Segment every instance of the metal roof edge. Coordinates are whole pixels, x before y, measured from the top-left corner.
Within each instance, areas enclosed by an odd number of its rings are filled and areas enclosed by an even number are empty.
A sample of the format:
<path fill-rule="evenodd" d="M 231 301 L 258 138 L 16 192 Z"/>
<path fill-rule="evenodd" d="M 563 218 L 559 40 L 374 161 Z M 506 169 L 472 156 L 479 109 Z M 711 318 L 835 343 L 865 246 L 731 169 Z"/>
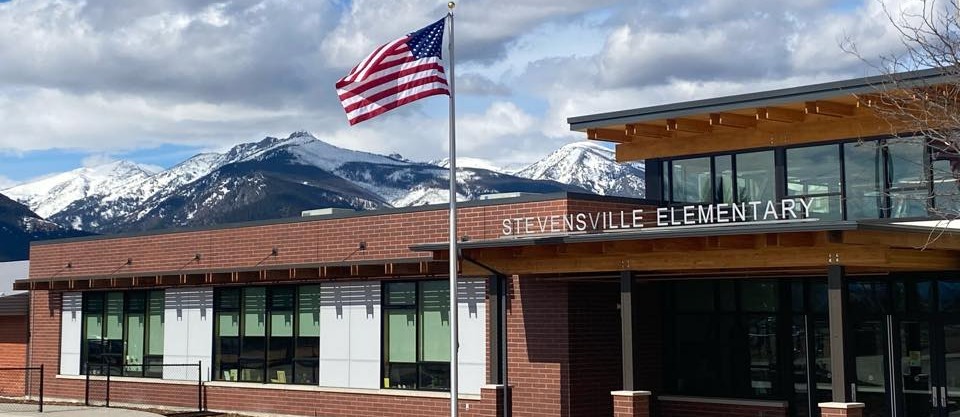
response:
<path fill-rule="evenodd" d="M 942 68 L 927 69 L 887 75 L 880 75 L 779 89 L 697 100 L 579 116 L 569 117 L 567 121 L 572 131 L 580 131 L 590 128 L 665 118 L 677 117 L 697 113 L 718 112 L 746 107 L 765 106 L 832 97 L 841 94 L 853 94 L 886 88 L 892 82 L 891 76 L 899 83 L 905 83 L 911 86 L 946 81 L 955 76 L 946 74 Z"/>

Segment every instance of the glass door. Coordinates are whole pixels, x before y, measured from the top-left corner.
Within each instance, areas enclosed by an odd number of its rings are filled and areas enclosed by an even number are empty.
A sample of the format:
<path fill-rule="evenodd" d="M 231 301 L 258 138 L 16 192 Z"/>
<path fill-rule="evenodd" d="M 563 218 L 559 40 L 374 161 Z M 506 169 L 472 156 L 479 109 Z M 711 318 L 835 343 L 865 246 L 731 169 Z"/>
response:
<path fill-rule="evenodd" d="M 933 371 L 935 364 L 931 349 L 932 340 L 931 327 L 929 321 L 910 321 L 904 320 L 899 323 L 899 370 L 900 388 L 902 392 L 902 411 L 899 415 L 915 417 L 937 417 L 937 410 L 933 394 L 935 383 Z"/>
<path fill-rule="evenodd" d="M 853 401 L 865 403 L 864 417 L 891 417 L 891 399 L 889 395 L 888 372 L 888 360 L 889 356 L 887 327 L 885 321 L 877 320 L 866 320 L 853 324 L 853 357 L 855 372 Z"/>
<path fill-rule="evenodd" d="M 947 323 L 942 326 L 942 355 L 938 355 L 942 358 L 944 376 L 940 385 L 939 400 L 940 417 L 960 417 L 960 323 Z"/>

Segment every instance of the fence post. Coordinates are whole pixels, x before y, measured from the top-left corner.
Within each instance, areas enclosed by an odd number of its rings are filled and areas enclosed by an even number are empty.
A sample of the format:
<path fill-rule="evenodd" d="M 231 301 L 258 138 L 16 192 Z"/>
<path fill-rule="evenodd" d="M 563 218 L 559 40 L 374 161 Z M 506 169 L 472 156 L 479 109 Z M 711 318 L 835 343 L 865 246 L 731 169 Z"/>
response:
<path fill-rule="evenodd" d="M 39 390 L 39 412 L 42 413 L 44 404 L 44 364 L 41 364 L 40 367 Z"/>
<path fill-rule="evenodd" d="M 110 390 L 111 378 L 112 368 L 108 363 L 106 369 L 107 376 L 106 383 L 105 407 L 110 408 Z"/>
<path fill-rule="evenodd" d="M 202 360 L 198 360 L 198 412 L 203 412 L 203 390 L 202 367 Z"/>

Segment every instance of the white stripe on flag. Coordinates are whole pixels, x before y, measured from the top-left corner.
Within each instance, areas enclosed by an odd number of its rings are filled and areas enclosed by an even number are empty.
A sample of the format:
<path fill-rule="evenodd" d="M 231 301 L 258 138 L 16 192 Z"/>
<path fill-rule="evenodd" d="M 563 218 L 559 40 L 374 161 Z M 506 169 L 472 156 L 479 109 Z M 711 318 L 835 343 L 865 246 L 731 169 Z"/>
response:
<path fill-rule="evenodd" d="M 366 113 L 374 111 L 383 107 L 388 104 L 425 91 L 437 89 L 448 90 L 448 86 L 444 83 L 434 82 L 404 90 L 396 95 L 389 96 L 363 107 L 357 109 L 347 114 L 348 119 L 353 119 Z"/>

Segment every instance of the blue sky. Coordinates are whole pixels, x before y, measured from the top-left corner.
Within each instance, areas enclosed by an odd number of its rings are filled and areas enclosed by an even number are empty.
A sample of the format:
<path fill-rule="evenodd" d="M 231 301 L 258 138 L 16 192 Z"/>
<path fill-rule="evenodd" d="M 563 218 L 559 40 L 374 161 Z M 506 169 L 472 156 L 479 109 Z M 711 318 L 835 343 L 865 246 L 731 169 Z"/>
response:
<path fill-rule="evenodd" d="M 306 130 L 335 145 L 423 160 L 440 158 L 446 155 L 446 100 L 434 97 L 349 128 L 332 85 L 375 46 L 433 22 L 445 12 L 446 0 L 337 0 L 302 2 L 278 0 L 162 0 L 65 2 L 54 0 L 0 0 L 0 135 L 0 188 L 49 174 L 124 158 L 162 170 L 200 152 L 224 150 L 235 144 Z M 763 0 L 596 0 L 460 0 L 457 9 L 458 154 L 508 164 L 535 160 L 563 144 L 584 138 L 568 130 L 565 120 L 571 116 L 871 75 L 870 67 L 839 48 L 842 39 L 852 39 L 868 59 L 898 50 L 897 36 L 883 15 L 882 4 L 895 11 L 916 6 L 914 0 L 802 0 L 787 2 Z"/>

